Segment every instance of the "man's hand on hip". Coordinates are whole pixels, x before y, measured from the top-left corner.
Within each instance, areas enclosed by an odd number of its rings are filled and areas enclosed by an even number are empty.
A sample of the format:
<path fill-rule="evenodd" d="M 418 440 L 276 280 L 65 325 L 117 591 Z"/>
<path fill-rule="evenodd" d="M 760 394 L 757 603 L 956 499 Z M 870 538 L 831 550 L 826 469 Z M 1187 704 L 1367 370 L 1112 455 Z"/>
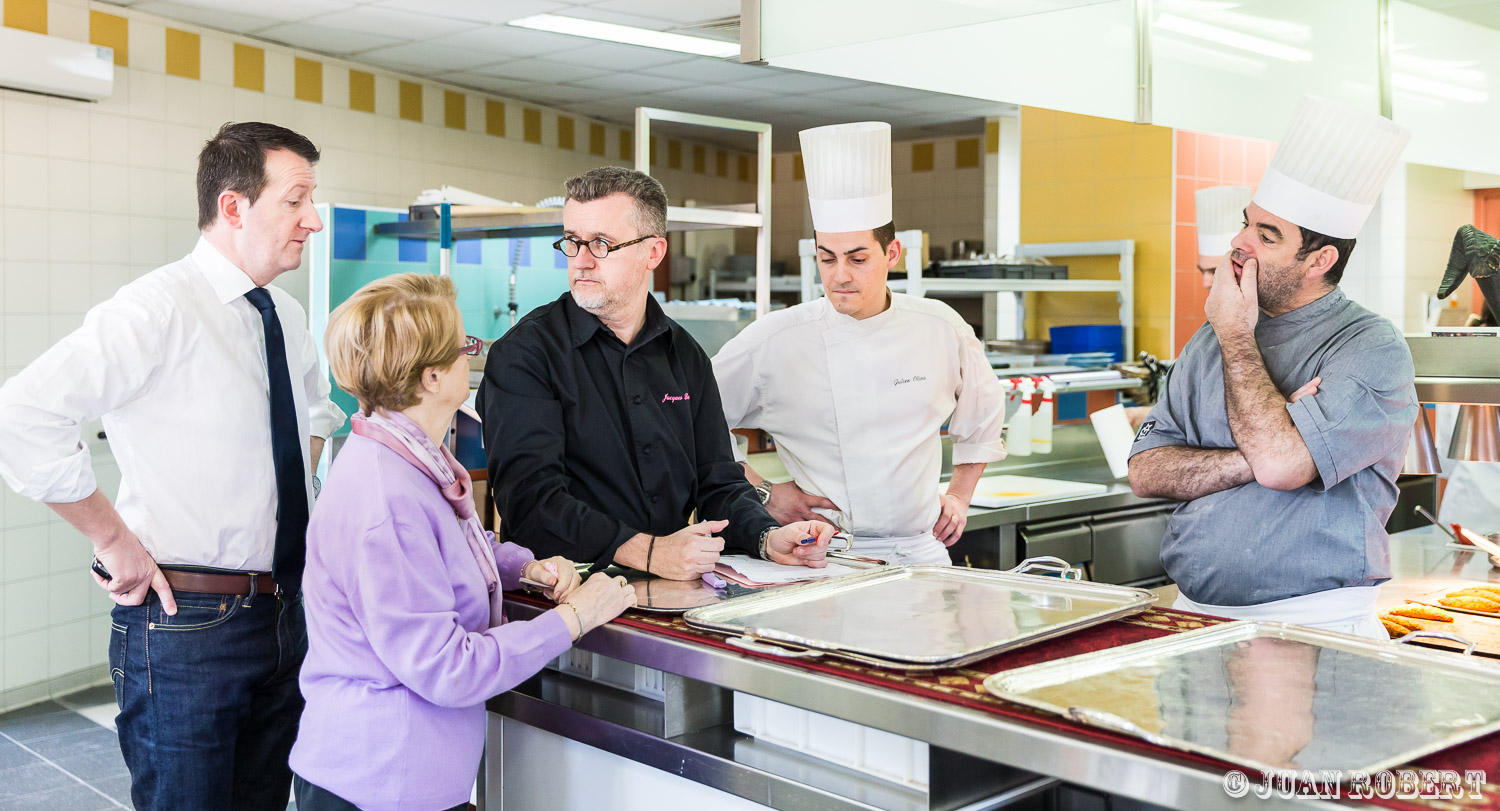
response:
<path fill-rule="evenodd" d="M 765 545 L 766 557 L 773 562 L 786 565 L 804 565 L 815 568 L 825 568 L 827 548 L 836 530 L 834 526 L 820 520 L 795 522 L 773 530 L 767 535 Z"/>
<path fill-rule="evenodd" d="M 934 537 L 945 546 L 952 546 L 961 536 L 967 521 L 968 504 L 957 496 L 949 493 L 943 493 L 939 497 L 941 510 L 939 518 L 933 529 Z"/>
<path fill-rule="evenodd" d="M 650 551 L 647 571 L 651 574 L 673 580 L 691 580 L 713 570 L 724 547 L 724 541 L 714 534 L 727 528 L 728 520 L 702 522 L 688 526 L 668 536 L 657 537 Z"/>
<path fill-rule="evenodd" d="M 837 510 L 838 506 L 826 498 L 809 494 L 803 491 L 794 481 L 772 484 L 769 498 L 765 506 L 770 515 L 779 523 L 786 525 L 794 522 L 813 521 L 825 521 L 823 517 L 813 511 L 814 508 Z"/>
<path fill-rule="evenodd" d="M 111 575 L 111 580 L 105 580 L 96 572 L 90 572 L 96 583 L 107 591 L 114 602 L 120 605 L 133 606 L 142 604 L 149 590 L 156 590 L 166 613 L 174 616 L 177 609 L 172 591 L 162 571 L 134 533 L 126 529 L 125 534 L 108 543 L 97 546 L 95 556 Z"/>

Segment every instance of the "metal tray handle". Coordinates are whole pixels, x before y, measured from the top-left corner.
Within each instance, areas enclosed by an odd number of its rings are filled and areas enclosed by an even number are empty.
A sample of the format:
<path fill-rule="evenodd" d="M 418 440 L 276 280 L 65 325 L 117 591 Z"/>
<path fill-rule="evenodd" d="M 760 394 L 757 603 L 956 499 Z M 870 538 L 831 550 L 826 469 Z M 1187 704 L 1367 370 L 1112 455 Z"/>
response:
<path fill-rule="evenodd" d="M 1092 708 L 1074 706 L 1068 708 L 1067 714 L 1070 719 L 1083 724 L 1109 729 L 1124 734 L 1139 738 L 1158 745 L 1165 745 L 1159 735 L 1148 732 L 1132 722 L 1115 714 Z"/>
<path fill-rule="evenodd" d="M 767 643 L 745 636 L 727 637 L 726 642 L 730 645 L 754 652 L 786 658 L 800 659 L 821 657 L 822 652 L 808 649 L 795 650 Z"/>
<path fill-rule="evenodd" d="M 1465 646 L 1463 655 L 1468 656 L 1472 654 L 1476 647 L 1476 643 L 1455 634 L 1426 630 L 1419 630 L 1410 632 L 1394 641 L 1398 644 L 1404 644 L 1419 638 L 1430 638 L 1441 639 L 1457 643 Z"/>
<path fill-rule="evenodd" d="M 1035 571 L 1046 572 L 1055 572 L 1063 579 L 1082 580 L 1082 569 L 1073 566 L 1066 561 L 1053 556 L 1041 556 L 1026 559 L 1008 572 L 1016 574 L 1027 574 Z"/>

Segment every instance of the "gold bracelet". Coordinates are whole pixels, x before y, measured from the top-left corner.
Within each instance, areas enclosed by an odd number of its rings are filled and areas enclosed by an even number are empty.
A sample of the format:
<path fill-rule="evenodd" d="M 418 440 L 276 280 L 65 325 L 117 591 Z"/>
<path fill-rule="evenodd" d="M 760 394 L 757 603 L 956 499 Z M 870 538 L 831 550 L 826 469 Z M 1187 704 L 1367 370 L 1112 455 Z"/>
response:
<path fill-rule="evenodd" d="M 577 608 L 570 602 L 565 601 L 558 605 L 559 609 L 564 606 L 570 608 L 574 613 L 580 630 L 576 636 L 572 636 L 571 641 L 576 642 L 580 639 L 584 632 L 584 625 L 582 621 L 581 614 Z"/>

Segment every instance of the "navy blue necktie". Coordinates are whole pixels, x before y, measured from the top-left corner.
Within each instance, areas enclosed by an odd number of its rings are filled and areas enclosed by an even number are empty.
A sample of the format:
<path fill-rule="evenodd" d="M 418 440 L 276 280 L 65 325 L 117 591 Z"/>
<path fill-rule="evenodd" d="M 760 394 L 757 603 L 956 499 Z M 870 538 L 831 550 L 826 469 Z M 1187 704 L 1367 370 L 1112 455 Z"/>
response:
<path fill-rule="evenodd" d="M 305 548 L 309 511 L 305 486 L 305 472 L 294 397 L 287 361 L 284 337 L 271 296 L 267 290 L 257 287 L 246 293 L 245 297 L 260 313 L 265 331 L 265 345 L 270 394 L 271 445 L 278 496 L 277 525 L 273 558 L 272 575 L 283 594 L 294 595 L 298 593 L 305 560 Z"/>

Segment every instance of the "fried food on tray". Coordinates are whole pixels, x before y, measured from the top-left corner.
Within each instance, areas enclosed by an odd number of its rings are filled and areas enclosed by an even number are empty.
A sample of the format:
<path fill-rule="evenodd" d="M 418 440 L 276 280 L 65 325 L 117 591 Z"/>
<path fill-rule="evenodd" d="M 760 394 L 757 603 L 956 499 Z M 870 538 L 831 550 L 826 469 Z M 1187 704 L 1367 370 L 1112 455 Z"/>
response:
<path fill-rule="evenodd" d="M 1402 625 L 1396 623 L 1383 615 L 1380 620 L 1384 628 L 1392 639 L 1400 638 L 1404 636 L 1412 630 Z"/>
<path fill-rule="evenodd" d="M 1412 603 L 1408 603 L 1391 609 L 1388 613 L 1397 616 L 1446 622 L 1454 622 L 1453 616 L 1448 612 L 1436 607 Z"/>
<path fill-rule="evenodd" d="M 1411 618 L 1398 616 L 1390 614 L 1384 614 L 1379 617 L 1382 621 L 1400 626 L 1409 630 L 1422 630 L 1423 626 Z"/>
<path fill-rule="evenodd" d="M 1500 611 L 1500 601 L 1479 597 L 1463 595 L 1448 595 L 1437 601 L 1442 605 L 1452 608 L 1492 613 Z"/>
<path fill-rule="evenodd" d="M 1500 587 L 1491 586 L 1475 585 L 1450 592 L 1445 596 L 1473 596 L 1500 602 Z"/>

